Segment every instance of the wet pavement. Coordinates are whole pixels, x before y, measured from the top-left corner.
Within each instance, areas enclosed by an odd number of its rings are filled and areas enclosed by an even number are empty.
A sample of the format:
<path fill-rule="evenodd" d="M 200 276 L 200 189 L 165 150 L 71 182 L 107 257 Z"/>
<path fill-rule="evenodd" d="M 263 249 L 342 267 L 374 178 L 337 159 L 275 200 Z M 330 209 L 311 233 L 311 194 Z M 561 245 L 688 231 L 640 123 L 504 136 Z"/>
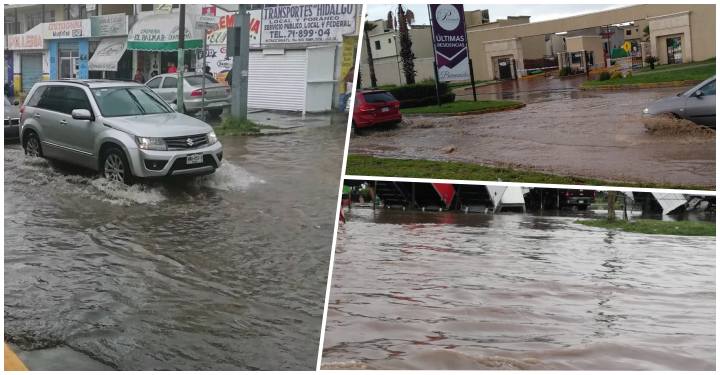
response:
<path fill-rule="evenodd" d="M 543 78 L 503 82 L 478 88 L 478 100 L 501 99 L 520 100 L 528 104 L 523 108 L 510 111 L 458 117 L 407 116 L 404 125 L 391 129 L 366 130 L 362 136 L 354 136 L 350 142 L 350 153 L 384 157 L 457 161 L 538 171 L 560 175 L 566 175 L 622 182 L 640 182 L 702 187 L 713 189 L 715 185 L 715 134 L 682 134 L 662 135 L 648 133 L 641 119 L 641 111 L 649 102 L 680 92 L 683 88 L 623 91 L 584 91 L 576 88 L 582 81 L 582 76 L 568 79 Z M 468 97 L 463 100 L 472 100 L 471 91 L 466 90 Z"/>
<path fill-rule="evenodd" d="M 485 215 L 481 214 L 404 212 L 399 210 L 354 209 L 347 215 L 348 221 L 339 227 L 323 354 L 323 369 L 429 369 L 646 370 L 715 370 L 715 237 L 656 236 L 612 231 L 575 224 L 576 217 L 550 217 L 516 214 Z"/>
<path fill-rule="evenodd" d="M 147 182 L 128 187 L 111 184 L 87 171 L 41 159 L 26 158 L 18 145 L 5 144 L 5 338 L 31 357 L 41 369 L 46 363 L 41 359 L 57 354 L 68 359 L 54 363 L 54 368 L 73 369 L 78 360 L 88 366 L 99 363 L 120 370 L 248 370 L 315 369 L 347 121 L 343 115 L 337 115 L 281 135 L 261 137 L 220 137 L 224 147 L 224 164 L 215 174 L 197 179 Z M 63 356 L 65 350 L 72 350 L 77 356 Z"/>

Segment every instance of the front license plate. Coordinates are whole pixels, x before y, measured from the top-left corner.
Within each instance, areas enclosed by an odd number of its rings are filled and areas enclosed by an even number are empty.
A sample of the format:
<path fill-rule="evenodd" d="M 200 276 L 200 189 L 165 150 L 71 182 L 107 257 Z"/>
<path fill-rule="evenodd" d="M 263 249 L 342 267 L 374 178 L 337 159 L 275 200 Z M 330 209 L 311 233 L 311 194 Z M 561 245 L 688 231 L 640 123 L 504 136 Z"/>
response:
<path fill-rule="evenodd" d="M 203 162 L 203 155 L 201 154 L 191 154 L 186 157 L 186 162 L 188 165 L 193 164 L 199 164 Z"/>
<path fill-rule="evenodd" d="M 389 112 L 390 108 L 389 110 L 389 107 L 383 107 L 381 110 L 381 112 Z"/>

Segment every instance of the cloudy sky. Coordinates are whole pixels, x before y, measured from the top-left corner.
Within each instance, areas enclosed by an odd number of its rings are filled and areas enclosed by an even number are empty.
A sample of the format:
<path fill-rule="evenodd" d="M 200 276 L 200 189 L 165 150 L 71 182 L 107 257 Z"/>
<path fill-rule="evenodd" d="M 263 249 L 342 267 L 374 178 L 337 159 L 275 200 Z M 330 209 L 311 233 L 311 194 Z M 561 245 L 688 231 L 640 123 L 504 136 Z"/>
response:
<path fill-rule="evenodd" d="M 465 10 L 488 9 L 491 21 L 509 16 L 518 16 L 520 15 L 531 16 L 530 21 L 536 22 L 566 17 L 620 7 L 624 5 L 594 4 L 571 4 L 537 5 L 509 4 L 505 5 L 497 4 L 465 4 Z M 396 11 L 397 4 L 390 4 L 386 5 L 368 5 L 368 20 L 385 19 L 387 16 L 387 12 L 391 10 Z M 407 5 L 414 13 L 416 17 L 416 24 L 429 24 L 427 5 L 417 4 L 411 4 Z"/>

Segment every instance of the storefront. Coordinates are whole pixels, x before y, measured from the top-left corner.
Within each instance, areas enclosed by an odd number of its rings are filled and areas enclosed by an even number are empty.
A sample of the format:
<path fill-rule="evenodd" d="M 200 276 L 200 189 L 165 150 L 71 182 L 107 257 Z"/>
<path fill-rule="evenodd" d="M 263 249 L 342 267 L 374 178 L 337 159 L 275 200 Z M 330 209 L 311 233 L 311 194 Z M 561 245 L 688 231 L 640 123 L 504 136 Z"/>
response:
<path fill-rule="evenodd" d="M 48 43 L 49 67 L 50 79 L 57 79 L 72 78 L 85 79 L 89 78 L 88 64 L 90 52 L 89 47 L 90 27 L 90 19 L 77 20 L 54 22 L 45 24 L 44 36 Z"/>
<path fill-rule="evenodd" d="M 43 25 L 38 25 L 24 34 L 8 35 L 5 54 L 5 66 L 8 82 L 12 82 L 12 90 L 15 95 L 21 95 L 28 92 L 33 84 L 47 78 L 47 74 L 48 70 L 46 62 L 47 55 L 44 51 L 43 32 Z"/>
<path fill-rule="evenodd" d="M 249 11 L 249 31 L 250 47 L 248 81 L 248 104 L 249 108 L 295 111 L 326 111 L 331 109 L 347 89 L 344 78 L 354 65 L 357 42 L 357 7 L 353 5 L 306 5 L 303 12 L 296 12 L 298 6 L 283 6 L 267 6 L 263 9 Z M 227 28 L 234 26 L 237 19 L 234 13 L 229 13 L 217 8 L 209 11 L 218 17 L 218 24 L 207 32 L 206 64 L 217 80 L 223 82 L 233 63 L 232 56 L 227 55 Z M 203 51 L 197 51 L 197 65 L 202 65 Z M 328 26 L 318 29 L 319 24 Z"/>
<path fill-rule="evenodd" d="M 132 68 L 132 54 L 127 50 L 128 16 L 124 14 L 112 14 L 100 16 L 90 17 L 92 39 L 90 44 L 91 56 L 88 66 L 90 74 L 90 78 L 101 78 L 121 80 L 128 80 L 132 79 L 134 74 Z"/>
<path fill-rule="evenodd" d="M 170 13 L 152 13 L 141 15 L 132 27 L 128 35 L 127 49 L 133 53 L 133 71 L 139 69 L 147 79 L 158 74 L 167 73 L 170 66 L 175 66 L 178 70 L 178 43 L 179 31 L 178 22 L 179 16 L 178 12 L 174 11 Z M 185 21 L 185 51 L 184 60 L 191 70 L 195 69 L 195 50 L 202 49 L 203 30 L 195 29 L 195 23 L 196 16 L 192 14 L 186 14 Z"/>

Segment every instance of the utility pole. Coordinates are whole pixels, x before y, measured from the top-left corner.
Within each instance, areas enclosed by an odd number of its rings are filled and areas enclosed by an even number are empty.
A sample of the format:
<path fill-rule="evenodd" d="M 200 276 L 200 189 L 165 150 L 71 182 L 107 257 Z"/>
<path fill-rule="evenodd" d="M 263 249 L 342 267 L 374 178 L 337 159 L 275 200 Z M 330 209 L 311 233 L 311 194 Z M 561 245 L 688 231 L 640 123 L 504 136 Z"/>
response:
<path fill-rule="evenodd" d="M 177 110 L 182 113 L 185 113 L 183 99 L 184 101 L 183 84 L 184 80 L 183 76 L 184 66 L 184 52 L 185 30 L 185 5 L 181 3 L 179 11 L 179 25 L 178 48 L 177 80 Z"/>
<path fill-rule="evenodd" d="M 241 30 L 235 30 L 235 35 L 239 40 L 236 39 L 233 53 L 232 82 L 232 90 L 231 113 L 233 117 L 243 120 L 247 120 L 248 84 L 249 54 L 249 5 L 241 3 L 238 7 L 238 14 L 235 18 L 235 28 Z"/>

